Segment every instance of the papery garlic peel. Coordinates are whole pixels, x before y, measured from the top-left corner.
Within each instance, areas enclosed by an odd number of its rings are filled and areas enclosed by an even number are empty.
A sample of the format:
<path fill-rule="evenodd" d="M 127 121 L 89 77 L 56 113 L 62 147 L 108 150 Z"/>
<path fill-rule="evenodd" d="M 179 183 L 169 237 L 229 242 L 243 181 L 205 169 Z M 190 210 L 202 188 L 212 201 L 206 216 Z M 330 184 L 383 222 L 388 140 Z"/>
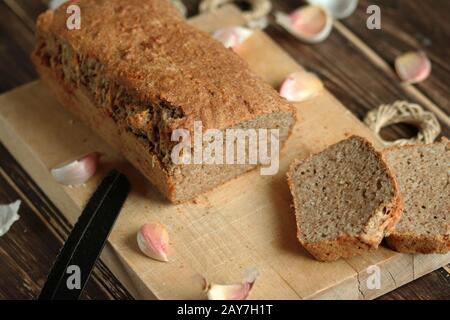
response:
<path fill-rule="evenodd" d="M 55 180 L 60 183 L 64 185 L 72 186 L 84 184 L 86 182 L 94 175 L 97 169 L 99 161 L 100 155 L 97 151 L 86 155 L 77 160 L 71 162 L 52 169 L 51 168 L 51 173 Z"/>
<path fill-rule="evenodd" d="M 0 205 L 0 237 L 7 233 L 14 222 L 16 222 L 20 217 L 18 213 L 21 203 L 20 199 L 10 204 L 4 205 Z"/>
<path fill-rule="evenodd" d="M 309 72 L 304 71 L 300 71 L 289 75 L 283 83 L 280 89 L 280 95 L 285 98 L 289 101 L 294 102 L 301 102 L 307 100 L 316 96 L 323 90 L 323 84 L 321 80 L 314 74 Z"/>
<path fill-rule="evenodd" d="M 395 64 L 395 68 L 398 75 L 403 82 L 410 84 L 418 83 L 427 79 L 431 72 L 431 63 L 425 52 L 408 52 L 396 58 Z"/>
<path fill-rule="evenodd" d="M 161 224 L 157 222 L 154 222 L 143 225 L 140 229 L 137 235 L 137 242 L 140 249 L 145 255 L 156 260 L 166 262 L 168 261 L 169 241 L 169 235 L 167 229 Z"/>
<path fill-rule="evenodd" d="M 247 299 L 254 284 L 258 275 L 258 271 L 253 268 L 248 270 L 247 274 L 243 282 L 239 284 L 222 285 L 218 284 L 208 284 L 205 278 L 207 296 L 209 300 L 243 300 Z"/>

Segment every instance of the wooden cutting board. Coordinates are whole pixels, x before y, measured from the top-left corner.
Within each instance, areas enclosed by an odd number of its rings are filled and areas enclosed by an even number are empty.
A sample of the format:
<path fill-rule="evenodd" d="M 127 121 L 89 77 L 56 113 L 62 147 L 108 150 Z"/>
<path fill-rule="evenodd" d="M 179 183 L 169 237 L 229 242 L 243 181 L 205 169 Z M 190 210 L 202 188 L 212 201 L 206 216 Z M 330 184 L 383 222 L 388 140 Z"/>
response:
<path fill-rule="evenodd" d="M 137 298 L 182 299 L 203 299 L 207 296 L 202 290 L 201 275 L 216 283 L 233 283 L 241 281 L 246 269 L 256 267 L 260 273 L 250 297 L 254 299 L 323 299 L 327 298 L 370 299 L 379 296 L 450 262 L 450 255 L 409 255 L 396 253 L 383 247 L 362 256 L 330 263 L 320 263 L 311 258 L 297 241 L 294 214 L 285 175 L 287 169 L 292 160 L 319 151 L 351 134 L 359 134 L 379 145 L 372 133 L 327 91 L 310 101 L 297 105 L 299 121 L 281 156 L 280 173 L 275 176 L 262 176 L 255 170 L 202 196 L 194 202 L 178 205 L 170 204 L 130 165 L 92 132 L 61 108 L 39 80 L 0 96 L 0 140 L 71 222 L 75 223 L 85 203 L 105 173 L 112 168 L 117 168 L 127 174 L 132 182 L 133 190 L 118 219 L 102 255 L 104 262 Z M 255 72 L 276 88 L 289 73 L 302 68 L 263 32 L 256 32 L 245 44 L 239 52 Z M 48 169 L 66 160 L 91 151 L 101 151 L 103 155 L 100 172 L 84 186 L 70 188 L 59 185 L 51 177 Z M 171 239 L 170 263 L 162 263 L 146 258 L 139 250 L 136 243 L 136 233 L 141 225 L 151 221 L 159 221 L 168 227 Z M 241 13 L 232 5 L 210 14 L 197 17 L 190 22 L 203 30 L 211 31 L 223 26 L 243 24 Z M 372 266 L 380 267 L 381 289 L 368 289 L 367 282 Z"/>

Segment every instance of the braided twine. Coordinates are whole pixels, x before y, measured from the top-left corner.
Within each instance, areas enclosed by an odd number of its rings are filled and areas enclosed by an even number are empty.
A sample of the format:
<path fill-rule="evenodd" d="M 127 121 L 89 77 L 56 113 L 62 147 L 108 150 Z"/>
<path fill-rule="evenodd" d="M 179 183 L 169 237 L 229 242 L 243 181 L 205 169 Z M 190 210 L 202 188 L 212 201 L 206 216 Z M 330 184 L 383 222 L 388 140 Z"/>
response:
<path fill-rule="evenodd" d="M 272 5 L 270 0 L 244 0 L 250 4 L 252 9 L 243 13 L 244 18 L 246 21 L 249 27 L 253 26 L 256 28 L 265 25 L 268 15 L 272 9 Z M 215 10 L 221 6 L 227 3 L 233 3 L 233 0 L 202 0 L 199 8 L 201 12 L 209 12 Z"/>
<path fill-rule="evenodd" d="M 364 121 L 369 128 L 375 133 L 385 146 L 415 144 L 419 143 L 426 144 L 434 142 L 434 141 L 441 132 L 441 127 L 436 117 L 433 113 L 423 110 L 421 106 L 403 101 L 398 101 L 390 105 L 382 105 L 368 113 L 365 118 Z M 382 128 L 397 123 L 408 123 L 418 128 L 419 132 L 415 137 L 408 139 L 401 139 L 394 141 L 386 141 L 382 139 L 379 133 Z"/>

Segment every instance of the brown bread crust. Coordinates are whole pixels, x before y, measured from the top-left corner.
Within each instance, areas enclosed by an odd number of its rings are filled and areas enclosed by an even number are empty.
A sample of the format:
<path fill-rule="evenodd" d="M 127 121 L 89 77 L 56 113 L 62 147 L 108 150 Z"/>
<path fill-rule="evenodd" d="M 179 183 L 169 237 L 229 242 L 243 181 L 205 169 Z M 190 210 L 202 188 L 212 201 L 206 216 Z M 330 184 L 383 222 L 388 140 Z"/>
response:
<path fill-rule="evenodd" d="M 204 128 L 224 129 L 254 118 L 259 115 L 287 110 L 292 110 L 290 104 L 280 97 L 276 91 L 251 71 L 246 62 L 231 50 L 225 49 L 221 43 L 213 39 L 207 34 L 187 24 L 168 0 L 73 0 L 53 11 L 49 11 L 40 16 L 37 23 L 38 34 L 43 37 L 54 35 L 66 43 L 78 53 L 93 58 L 103 65 L 108 78 L 116 80 L 130 90 L 134 96 L 144 101 L 164 101 L 181 109 L 184 117 L 169 124 L 173 127 L 191 128 L 194 120 L 202 120 Z M 66 26 L 67 15 L 65 10 L 69 4 L 79 5 L 82 15 L 81 30 L 68 30 Z"/>
<path fill-rule="evenodd" d="M 192 131 L 194 121 L 202 121 L 203 130 L 246 126 L 263 118 L 267 129 L 281 128 L 281 146 L 289 135 L 295 121 L 295 113 L 292 105 L 280 97 L 276 91 L 251 71 L 245 61 L 206 34 L 191 27 L 180 16 L 168 0 L 73 0 L 52 11 L 48 11 L 40 16 L 37 23 L 37 46 L 31 58 L 42 78 L 66 108 L 88 125 L 110 144 L 120 151 L 136 167 L 170 200 L 177 203 L 189 200 L 200 194 L 257 167 L 250 165 L 240 167 L 232 165 L 198 167 L 172 164 L 170 153 L 176 142 L 170 141 L 172 130 L 180 128 Z M 66 7 L 75 4 L 81 8 L 81 30 L 68 30 L 66 26 Z M 281 116 L 288 120 L 270 120 Z"/>
<path fill-rule="evenodd" d="M 450 252 L 450 239 L 448 235 L 431 236 L 412 234 L 407 234 L 403 233 L 399 234 L 394 233 L 387 237 L 387 244 L 393 249 L 399 252 L 408 253 L 419 253 L 426 254 L 437 253 L 444 254 Z"/>
<path fill-rule="evenodd" d="M 173 202 L 177 202 L 175 183 L 173 177 L 167 174 L 157 157 L 153 154 L 148 152 L 147 146 L 135 138 L 131 133 L 124 131 L 119 132 L 113 119 L 105 116 L 100 108 L 95 108 L 90 100 L 79 90 L 75 91 L 71 88 L 59 82 L 52 70 L 42 65 L 35 61 L 35 65 L 42 79 L 57 99 L 62 105 L 99 134 L 107 143 L 123 154 L 127 154 L 127 159 L 135 166 L 140 169 L 143 174 L 150 179 L 160 192 Z M 84 112 L 85 108 L 92 107 L 88 113 Z"/>

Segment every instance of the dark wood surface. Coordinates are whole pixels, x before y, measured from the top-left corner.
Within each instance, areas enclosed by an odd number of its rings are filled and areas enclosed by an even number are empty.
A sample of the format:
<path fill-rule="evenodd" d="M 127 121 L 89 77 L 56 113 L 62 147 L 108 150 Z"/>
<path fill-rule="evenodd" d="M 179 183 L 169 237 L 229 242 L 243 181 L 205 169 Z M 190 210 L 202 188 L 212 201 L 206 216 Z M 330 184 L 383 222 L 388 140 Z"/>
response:
<path fill-rule="evenodd" d="M 0 260 L 2 267 L 0 271 L 0 299 L 33 299 L 38 295 L 55 258 L 72 227 L 67 220 L 40 189 L 4 147 L 0 143 L 0 203 L 9 203 L 21 198 L 20 218 L 13 226 L 7 234 L 0 238 Z M 131 299 L 133 298 L 108 269 L 103 262 L 99 261 L 96 266 L 84 292 L 83 299 Z"/>
<path fill-rule="evenodd" d="M 368 44 L 379 55 L 392 66 L 397 56 L 403 52 L 413 50 L 421 50 L 426 52 L 432 62 L 433 68 L 432 74 L 427 81 L 417 84 L 417 88 L 450 116 L 450 88 L 448 84 L 450 69 L 449 61 L 450 57 L 450 25 L 445 17 L 450 13 L 450 1 L 432 0 L 411 1 L 377 0 L 362 0 L 356 13 L 343 22 L 349 29 Z M 370 4 L 379 5 L 382 9 L 382 29 L 375 32 L 364 27 L 367 17 L 364 10 Z"/>
<path fill-rule="evenodd" d="M 444 135 L 449 137 L 450 91 L 448 84 L 450 80 L 450 26 L 447 21 L 450 10 L 450 1 L 436 0 L 419 1 L 401 0 L 372 1 L 361 0 L 357 11 L 351 17 L 340 22 L 340 27 L 336 28 L 328 40 L 316 45 L 303 44 L 272 23 L 266 31 L 288 52 L 306 68 L 317 73 L 323 80 L 327 88 L 355 114 L 362 120 L 367 111 L 383 103 L 389 103 L 401 99 L 420 103 L 426 101 L 426 106 L 433 110 L 439 109 L 445 116 L 440 118 Z M 46 275 L 58 251 L 71 228 L 68 222 L 11 156 L 5 148 L 0 145 L 0 203 L 8 203 L 22 198 L 21 217 L 6 235 L 0 238 L 0 299 L 32 299 L 36 297 L 45 280 Z M 28 58 L 34 44 L 34 22 L 38 14 L 46 8 L 46 0 L 5 0 L 0 3 L 0 60 L 0 93 L 36 79 L 36 74 Z M 381 299 L 450 299 L 450 274 L 442 268 L 381 297 Z M 401 85 L 392 70 L 395 57 L 400 53 L 412 49 L 420 49 L 427 52 L 433 62 L 433 71 L 430 79 L 412 88 L 406 88 Z M 84 294 L 84 299 L 131 299 L 132 297 L 100 260 Z M 372 31 L 365 27 L 367 17 L 366 8 L 371 3 L 378 4 L 382 11 L 382 30 Z M 388 139 L 411 136 L 416 130 L 403 124 L 384 129 L 383 136 Z M 275 9 L 289 12 L 303 2 L 295 0 L 281 1 L 273 1 Z M 197 14 L 198 0 L 185 0 L 190 15 Z M 367 54 L 367 47 L 376 55 Z"/>

